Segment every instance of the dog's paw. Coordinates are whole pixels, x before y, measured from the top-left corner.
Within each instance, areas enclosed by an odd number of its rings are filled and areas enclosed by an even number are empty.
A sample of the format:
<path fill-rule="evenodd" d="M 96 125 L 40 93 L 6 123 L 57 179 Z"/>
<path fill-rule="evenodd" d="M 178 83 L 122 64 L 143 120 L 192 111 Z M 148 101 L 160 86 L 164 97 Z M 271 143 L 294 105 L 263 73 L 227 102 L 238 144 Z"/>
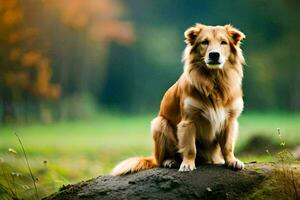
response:
<path fill-rule="evenodd" d="M 195 166 L 195 161 L 183 161 L 180 166 L 179 171 L 183 172 L 187 171 L 191 171 L 197 168 Z"/>
<path fill-rule="evenodd" d="M 244 163 L 241 161 L 235 158 L 235 159 L 232 160 L 226 163 L 226 165 L 230 168 L 234 170 L 240 170 L 244 169 Z"/>
<path fill-rule="evenodd" d="M 168 159 L 164 161 L 162 165 L 163 167 L 168 168 L 176 168 L 177 164 L 177 162 L 173 159 Z"/>

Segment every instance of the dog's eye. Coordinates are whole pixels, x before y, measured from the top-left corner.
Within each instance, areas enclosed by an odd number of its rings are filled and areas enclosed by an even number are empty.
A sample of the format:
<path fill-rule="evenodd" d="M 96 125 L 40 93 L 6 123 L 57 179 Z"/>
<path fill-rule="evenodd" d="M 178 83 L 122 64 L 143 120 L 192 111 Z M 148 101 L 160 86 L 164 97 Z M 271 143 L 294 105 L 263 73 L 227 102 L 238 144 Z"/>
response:
<path fill-rule="evenodd" d="M 206 39 L 207 40 L 204 40 L 200 43 L 203 45 L 208 45 L 209 43 L 210 42 Z"/>
<path fill-rule="evenodd" d="M 222 42 L 221 40 L 221 45 L 227 45 L 227 43 L 224 39 Z"/>

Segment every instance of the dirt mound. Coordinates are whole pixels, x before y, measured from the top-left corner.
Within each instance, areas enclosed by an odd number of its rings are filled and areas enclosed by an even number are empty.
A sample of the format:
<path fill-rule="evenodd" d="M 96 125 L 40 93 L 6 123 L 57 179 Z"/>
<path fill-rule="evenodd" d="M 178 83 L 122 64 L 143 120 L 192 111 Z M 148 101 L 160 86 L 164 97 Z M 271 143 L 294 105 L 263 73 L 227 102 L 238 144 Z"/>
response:
<path fill-rule="evenodd" d="M 239 199 L 253 191 L 266 177 L 265 173 L 258 172 L 253 165 L 248 164 L 246 170 L 240 171 L 239 172 L 228 169 L 223 166 L 209 165 L 199 166 L 198 169 L 191 172 L 180 172 L 176 169 L 166 169 L 160 168 L 143 171 L 138 173 L 120 177 L 104 176 L 100 176 L 94 179 L 76 184 L 62 187 L 59 192 L 45 198 L 47 200 L 70 200 L 83 199 L 88 200 L 101 199 L 105 200 L 120 199 L 165 199 L 163 200 L 172 199 L 184 199 Z"/>

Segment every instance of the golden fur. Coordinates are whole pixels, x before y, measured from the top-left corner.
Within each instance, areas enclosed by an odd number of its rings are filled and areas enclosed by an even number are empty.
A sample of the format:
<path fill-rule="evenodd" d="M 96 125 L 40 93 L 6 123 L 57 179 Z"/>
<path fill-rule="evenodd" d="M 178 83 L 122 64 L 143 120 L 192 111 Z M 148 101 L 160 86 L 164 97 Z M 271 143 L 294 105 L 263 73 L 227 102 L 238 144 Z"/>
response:
<path fill-rule="evenodd" d="M 185 41 L 187 45 L 183 54 L 184 72 L 175 84 L 167 90 L 162 100 L 158 117 L 154 118 L 151 124 L 151 129 L 154 141 L 154 153 L 153 157 L 139 157 L 131 158 L 122 162 L 112 170 L 112 175 L 121 175 L 160 166 L 171 167 L 180 163 L 179 171 L 189 171 L 195 169 L 195 159 L 209 163 L 224 163 L 231 168 L 239 170 L 244 168 L 244 164 L 234 157 L 234 147 L 235 141 L 238 131 L 238 124 L 237 119 L 243 109 L 242 90 L 241 85 L 243 74 L 243 68 L 244 60 L 240 46 L 240 41 L 244 39 L 245 35 L 231 25 L 219 26 L 208 26 L 201 24 L 197 24 L 185 31 Z M 217 62 L 211 62 L 212 53 L 217 53 L 219 56 Z"/>

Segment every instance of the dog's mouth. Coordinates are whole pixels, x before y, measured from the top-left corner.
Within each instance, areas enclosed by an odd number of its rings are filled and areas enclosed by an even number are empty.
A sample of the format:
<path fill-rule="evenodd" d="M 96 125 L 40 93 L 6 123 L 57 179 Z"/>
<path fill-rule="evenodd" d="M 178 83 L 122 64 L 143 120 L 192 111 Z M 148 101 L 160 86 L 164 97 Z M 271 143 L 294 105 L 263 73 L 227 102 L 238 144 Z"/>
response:
<path fill-rule="evenodd" d="M 220 61 L 210 60 L 210 59 L 205 63 L 208 65 L 219 65 L 222 63 Z"/>
<path fill-rule="evenodd" d="M 219 61 L 209 60 L 206 62 L 207 67 L 211 69 L 222 69 L 223 67 L 223 63 Z"/>

